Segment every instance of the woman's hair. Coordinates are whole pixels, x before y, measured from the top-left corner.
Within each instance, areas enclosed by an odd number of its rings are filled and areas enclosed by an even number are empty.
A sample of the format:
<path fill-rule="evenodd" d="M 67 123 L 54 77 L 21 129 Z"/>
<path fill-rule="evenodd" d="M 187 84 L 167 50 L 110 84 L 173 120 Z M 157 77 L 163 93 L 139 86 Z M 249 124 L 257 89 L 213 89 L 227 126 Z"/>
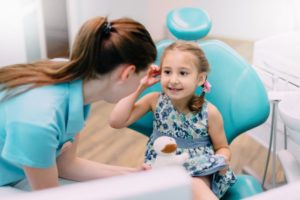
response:
<path fill-rule="evenodd" d="M 184 41 L 177 41 L 166 47 L 162 55 L 161 60 L 161 65 L 166 55 L 171 51 L 176 50 L 184 52 L 187 52 L 193 55 L 195 59 L 192 61 L 196 67 L 197 65 L 198 72 L 201 73 L 203 72 L 208 73 L 210 69 L 210 67 L 207 59 L 203 51 L 199 46 L 197 43 Z M 193 111 L 200 111 L 204 102 L 205 93 L 203 90 L 200 96 L 194 95 L 191 99 L 188 105 L 190 110 Z"/>
<path fill-rule="evenodd" d="M 97 76 L 106 74 L 114 70 L 119 64 L 132 64 L 136 66 L 136 72 L 146 69 L 155 59 L 157 53 L 155 45 L 149 33 L 142 24 L 128 18 L 122 18 L 108 22 L 106 17 L 96 17 L 85 22 L 77 34 L 71 53 L 69 61 L 61 62 L 57 62 L 49 60 L 41 61 L 29 64 L 17 64 L 8 66 L 0 69 L 0 91 L 5 90 L 9 91 L 19 86 L 27 85 L 25 91 L 37 87 L 47 85 L 71 81 L 78 79 L 90 80 L 96 78 Z M 17 94 L 24 92 L 23 90 Z"/>

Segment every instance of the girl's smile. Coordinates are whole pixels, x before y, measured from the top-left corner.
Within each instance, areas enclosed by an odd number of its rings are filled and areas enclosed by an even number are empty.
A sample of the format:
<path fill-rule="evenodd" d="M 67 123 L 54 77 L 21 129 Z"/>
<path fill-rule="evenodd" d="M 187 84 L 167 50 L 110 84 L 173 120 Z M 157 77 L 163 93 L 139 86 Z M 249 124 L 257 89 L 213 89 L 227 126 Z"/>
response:
<path fill-rule="evenodd" d="M 168 91 L 169 90 L 174 93 L 174 92 L 178 92 L 184 90 L 182 88 L 168 87 Z"/>

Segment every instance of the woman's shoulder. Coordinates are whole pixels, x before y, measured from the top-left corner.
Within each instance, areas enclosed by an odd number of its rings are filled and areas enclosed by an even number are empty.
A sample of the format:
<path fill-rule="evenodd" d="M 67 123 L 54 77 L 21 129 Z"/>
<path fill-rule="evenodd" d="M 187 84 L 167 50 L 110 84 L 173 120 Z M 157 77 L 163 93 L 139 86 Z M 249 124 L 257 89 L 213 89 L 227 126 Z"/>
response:
<path fill-rule="evenodd" d="M 67 82 L 62 84 L 58 84 L 40 87 L 32 89 L 9 99 L 5 102 L 6 106 L 6 110 L 10 112 L 7 113 L 18 113 L 17 117 L 18 116 L 23 117 L 29 117 L 45 115 L 49 115 L 54 112 L 60 109 L 64 109 L 64 104 L 66 104 L 68 99 L 68 86 Z"/>
<path fill-rule="evenodd" d="M 14 98 L 18 103 L 22 103 L 22 101 L 27 104 L 35 103 L 36 107 L 38 103 L 40 105 L 50 104 L 54 104 L 58 103 L 63 100 L 68 96 L 69 90 L 68 83 L 59 83 L 61 84 L 56 84 L 52 85 L 44 86 L 32 89 L 23 93 L 19 95 Z"/>

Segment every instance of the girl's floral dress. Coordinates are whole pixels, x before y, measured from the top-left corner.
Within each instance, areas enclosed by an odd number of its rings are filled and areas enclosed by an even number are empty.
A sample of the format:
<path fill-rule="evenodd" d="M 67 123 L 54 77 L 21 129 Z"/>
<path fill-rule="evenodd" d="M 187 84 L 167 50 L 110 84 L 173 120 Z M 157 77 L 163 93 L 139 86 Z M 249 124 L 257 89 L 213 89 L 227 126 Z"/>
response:
<path fill-rule="evenodd" d="M 145 156 L 145 162 L 151 165 L 156 157 L 156 154 L 153 148 L 153 143 L 156 138 L 163 135 L 175 138 L 178 146 L 176 154 L 180 154 L 184 152 L 188 153 L 190 158 L 184 163 L 184 166 L 190 175 L 194 177 L 211 175 L 211 190 L 220 198 L 224 195 L 228 188 L 236 182 L 236 178 L 232 170 L 229 168 L 223 176 L 217 172 L 225 166 L 225 159 L 221 156 L 214 154 L 214 150 L 208 134 L 208 113 L 207 115 L 208 102 L 205 101 L 200 112 L 196 113 L 191 112 L 187 114 L 179 113 L 172 104 L 170 99 L 166 94 L 161 93 L 158 99 L 154 115 L 153 132 L 148 141 Z"/>

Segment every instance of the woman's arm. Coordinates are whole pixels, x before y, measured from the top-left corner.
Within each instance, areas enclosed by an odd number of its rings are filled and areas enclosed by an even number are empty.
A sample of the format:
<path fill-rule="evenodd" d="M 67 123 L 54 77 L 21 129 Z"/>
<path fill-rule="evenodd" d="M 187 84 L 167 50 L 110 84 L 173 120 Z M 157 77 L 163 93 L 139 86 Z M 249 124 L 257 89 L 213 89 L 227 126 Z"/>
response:
<path fill-rule="evenodd" d="M 146 76 L 142 79 L 140 84 L 138 88 L 135 92 L 119 101 L 115 106 L 113 110 L 110 115 L 109 122 L 110 126 L 114 128 L 121 128 L 126 127 L 131 124 L 137 120 L 147 112 L 150 110 L 152 105 L 153 105 L 153 101 L 155 101 L 155 97 L 159 95 L 154 93 L 146 95 L 137 102 L 136 101 L 140 94 L 148 87 L 158 82 L 160 78 L 154 77 L 158 74 L 159 70 L 156 66 L 152 66 L 148 71 Z"/>
<path fill-rule="evenodd" d="M 118 166 L 107 165 L 83 159 L 76 156 L 76 152 L 78 144 L 79 138 L 78 134 L 73 144 L 69 145 L 56 160 L 56 163 L 52 166 L 48 168 L 34 168 L 26 166 L 23 166 L 25 173 L 32 190 L 37 190 L 55 187 L 59 186 L 58 177 L 64 178 L 70 180 L 79 181 L 83 181 L 113 176 L 146 170 L 147 170 L 149 166 L 143 165 L 139 168 L 120 167 Z"/>
<path fill-rule="evenodd" d="M 143 170 L 146 169 L 142 167 L 137 169 L 137 168 L 122 167 L 103 164 L 95 162 L 80 158 L 76 156 L 76 151 L 78 144 L 79 140 L 79 136 L 78 134 L 73 144 L 57 158 L 57 165 L 59 177 L 71 180 L 78 181 L 83 181 L 119 175 L 126 174 Z"/>
<path fill-rule="evenodd" d="M 54 165 L 48 168 L 35 168 L 24 166 L 23 167 L 24 170 L 29 183 L 31 186 L 32 190 L 37 190 L 49 188 L 58 186 L 58 173 L 57 168 L 55 163 Z"/>
<path fill-rule="evenodd" d="M 210 104 L 208 106 L 208 132 L 210 137 L 212 141 L 215 152 L 215 154 L 220 154 L 224 156 L 227 162 L 228 164 L 231 158 L 231 155 L 228 143 L 226 137 L 223 124 L 223 120 L 221 115 L 217 108 L 214 105 Z"/>

